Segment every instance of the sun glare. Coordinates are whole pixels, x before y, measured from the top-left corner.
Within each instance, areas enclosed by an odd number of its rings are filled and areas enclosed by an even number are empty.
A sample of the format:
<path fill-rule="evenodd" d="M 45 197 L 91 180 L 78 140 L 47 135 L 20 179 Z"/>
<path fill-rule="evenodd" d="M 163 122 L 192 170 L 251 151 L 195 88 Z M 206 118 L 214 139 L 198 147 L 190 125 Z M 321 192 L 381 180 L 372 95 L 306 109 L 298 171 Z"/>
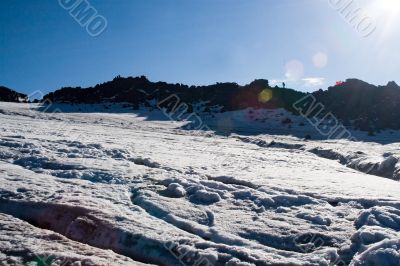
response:
<path fill-rule="evenodd" d="M 375 1 L 369 5 L 368 10 L 371 14 L 371 15 L 375 15 L 378 17 L 383 17 L 388 18 L 388 19 L 399 15 L 400 11 L 400 0 L 382 0 L 378 1 Z"/>
<path fill-rule="evenodd" d="M 383 9 L 390 12 L 396 11 L 398 12 L 400 8 L 400 1 L 398 0 L 379 0 L 381 1 L 376 1 L 376 4 L 380 5 L 382 8 Z"/>
<path fill-rule="evenodd" d="M 387 19 L 387 22 L 394 23 L 396 19 L 397 20 L 400 13 L 400 0 L 382 0 L 376 2 L 382 5 L 382 13 L 381 15 Z"/>
<path fill-rule="evenodd" d="M 377 1 L 374 1 L 366 7 L 366 13 L 376 21 L 378 28 L 381 28 L 381 40 L 385 39 L 393 33 L 393 31 L 398 23 L 400 16 L 400 0 L 381 0 Z"/>

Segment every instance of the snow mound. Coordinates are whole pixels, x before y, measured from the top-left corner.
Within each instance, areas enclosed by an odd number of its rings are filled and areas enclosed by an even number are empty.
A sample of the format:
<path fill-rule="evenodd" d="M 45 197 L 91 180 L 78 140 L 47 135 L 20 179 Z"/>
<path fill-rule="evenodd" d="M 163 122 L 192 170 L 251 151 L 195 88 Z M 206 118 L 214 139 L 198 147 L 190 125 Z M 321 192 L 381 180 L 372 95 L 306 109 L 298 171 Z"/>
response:
<path fill-rule="evenodd" d="M 363 266 L 367 265 L 367 266 L 371 265 L 372 266 L 376 265 L 383 266 L 389 266 L 400 265 L 400 239 L 386 239 L 375 244 L 370 246 L 365 251 L 361 253 L 356 255 L 350 265 L 351 266 Z"/>
<path fill-rule="evenodd" d="M 212 204 L 220 201 L 221 199 L 220 195 L 217 193 L 208 191 L 204 189 L 200 189 L 190 196 L 190 200 L 197 203 L 204 204 Z"/>
<path fill-rule="evenodd" d="M 352 257 L 350 264 L 351 266 L 372 265 L 382 265 L 386 266 L 393 265 L 400 265 L 400 236 L 398 228 L 399 224 L 399 210 L 392 207 L 373 207 L 361 213 L 355 222 L 355 224 L 358 229 L 351 237 L 351 244 L 348 248 L 343 250 L 344 257 Z"/>
<path fill-rule="evenodd" d="M 369 209 L 362 212 L 355 222 L 356 227 L 359 228 L 365 225 L 374 226 L 374 225 L 399 231 L 400 229 L 400 210 L 393 207 L 388 206 L 380 207 L 374 207 Z"/>
<path fill-rule="evenodd" d="M 186 190 L 180 184 L 176 183 L 170 183 L 168 186 L 167 191 L 171 196 L 176 197 L 184 197 L 186 194 Z"/>
<path fill-rule="evenodd" d="M 300 213 L 296 215 L 298 216 L 296 217 L 309 221 L 314 224 L 323 225 L 329 226 L 331 223 L 331 219 L 327 217 L 326 218 L 321 216 L 321 215 L 312 214 L 306 213 Z"/>

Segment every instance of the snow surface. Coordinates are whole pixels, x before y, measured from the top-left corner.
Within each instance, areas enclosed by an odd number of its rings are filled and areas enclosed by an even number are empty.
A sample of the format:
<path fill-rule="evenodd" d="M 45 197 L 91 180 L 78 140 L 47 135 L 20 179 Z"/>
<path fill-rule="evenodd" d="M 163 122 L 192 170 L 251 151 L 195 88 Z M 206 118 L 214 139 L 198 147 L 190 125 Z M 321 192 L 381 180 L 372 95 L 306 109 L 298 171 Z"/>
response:
<path fill-rule="evenodd" d="M 264 110 L 259 126 L 249 114 L 249 110 L 203 116 L 204 121 L 213 131 L 199 131 L 187 130 L 188 121 L 171 121 L 159 110 L 142 110 L 132 113 L 122 105 L 109 105 L 106 110 L 100 105 L 59 106 L 64 113 L 39 112 L 36 105 L 26 104 L 0 103 L 0 265 L 40 265 L 40 259 L 49 258 L 56 265 L 97 265 L 139 265 L 143 263 L 161 265 L 400 265 L 400 197 L 399 168 L 400 148 L 396 140 L 398 133 L 380 135 L 381 140 L 376 142 L 337 140 L 303 140 L 302 134 L 312 134 L 312 128 L 306 125 L 282 129 L 281 118 L 291 116 L 281 110 Z M 291 117 L 299 125 L 301 118 Z M 363 133 L 355 132 L 361 140 Z"/>

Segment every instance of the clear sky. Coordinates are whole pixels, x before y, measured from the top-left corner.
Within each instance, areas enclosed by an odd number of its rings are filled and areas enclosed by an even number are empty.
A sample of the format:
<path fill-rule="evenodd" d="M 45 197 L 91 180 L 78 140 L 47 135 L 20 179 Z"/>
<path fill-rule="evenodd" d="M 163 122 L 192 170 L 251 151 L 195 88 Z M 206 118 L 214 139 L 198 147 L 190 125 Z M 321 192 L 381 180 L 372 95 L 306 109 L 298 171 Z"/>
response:
<path fill-rule="evenodd" d="M 245 84 L 257 78 L 264 78 L 276 83 L 286 81 L 286 85 L 299 90 L 310 91 L 328 87 L 336 81 L 354 77 L 375 84 L 385 84 L 393 79 L 400 84 L 400 29 L 396 26 L 400 25 L 400 0 L 108 0 L 92 0 L 88 1 L 107 22 L 105 31 L 94 38 L 59 3 L 77 0 L 1 0 L 0 8 L 0 84 L 27 93 L 37 90 L 48 92 L 64 86 L 89 86 L 109 80 L 117 75 L 128 76 L 146 75 L 150 80 L 184 83 L 190 85 L 200 85 L 229 81 Z M 342 14 L 335 2 L 354 1 L 368 18 L 358 27 Z M 372 29 L 367 24 L 369 18 L 377 28 L 365 38 L 363 28 Z"/>

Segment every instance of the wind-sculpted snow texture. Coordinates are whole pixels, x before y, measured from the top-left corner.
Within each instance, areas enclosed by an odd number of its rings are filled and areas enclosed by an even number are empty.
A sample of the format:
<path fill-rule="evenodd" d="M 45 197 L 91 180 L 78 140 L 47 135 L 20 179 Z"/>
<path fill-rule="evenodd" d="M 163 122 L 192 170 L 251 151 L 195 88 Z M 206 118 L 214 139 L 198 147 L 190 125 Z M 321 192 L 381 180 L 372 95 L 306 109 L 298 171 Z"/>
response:
<path fill-rule="evenodd" d="M 24 104 L 0 103 L 0 265 L 118 265 L 273 265 L 400 265 L 400 184 L 398 180 L 398 160 L 400 153 L 398 143 L 386 144 L 342 141 L 305 141 L 295 137 L 272 135 L 245 136 L 238 134 L 228 136 L 183 129 L 185 122 L 168 121 L 161 112 L 154 111 L 146 115 L 120 112 L 42 113 L 35 111 L 35 106 Z M 364 173 L 365 164 L 375 165 L 368 174 Z"/>

